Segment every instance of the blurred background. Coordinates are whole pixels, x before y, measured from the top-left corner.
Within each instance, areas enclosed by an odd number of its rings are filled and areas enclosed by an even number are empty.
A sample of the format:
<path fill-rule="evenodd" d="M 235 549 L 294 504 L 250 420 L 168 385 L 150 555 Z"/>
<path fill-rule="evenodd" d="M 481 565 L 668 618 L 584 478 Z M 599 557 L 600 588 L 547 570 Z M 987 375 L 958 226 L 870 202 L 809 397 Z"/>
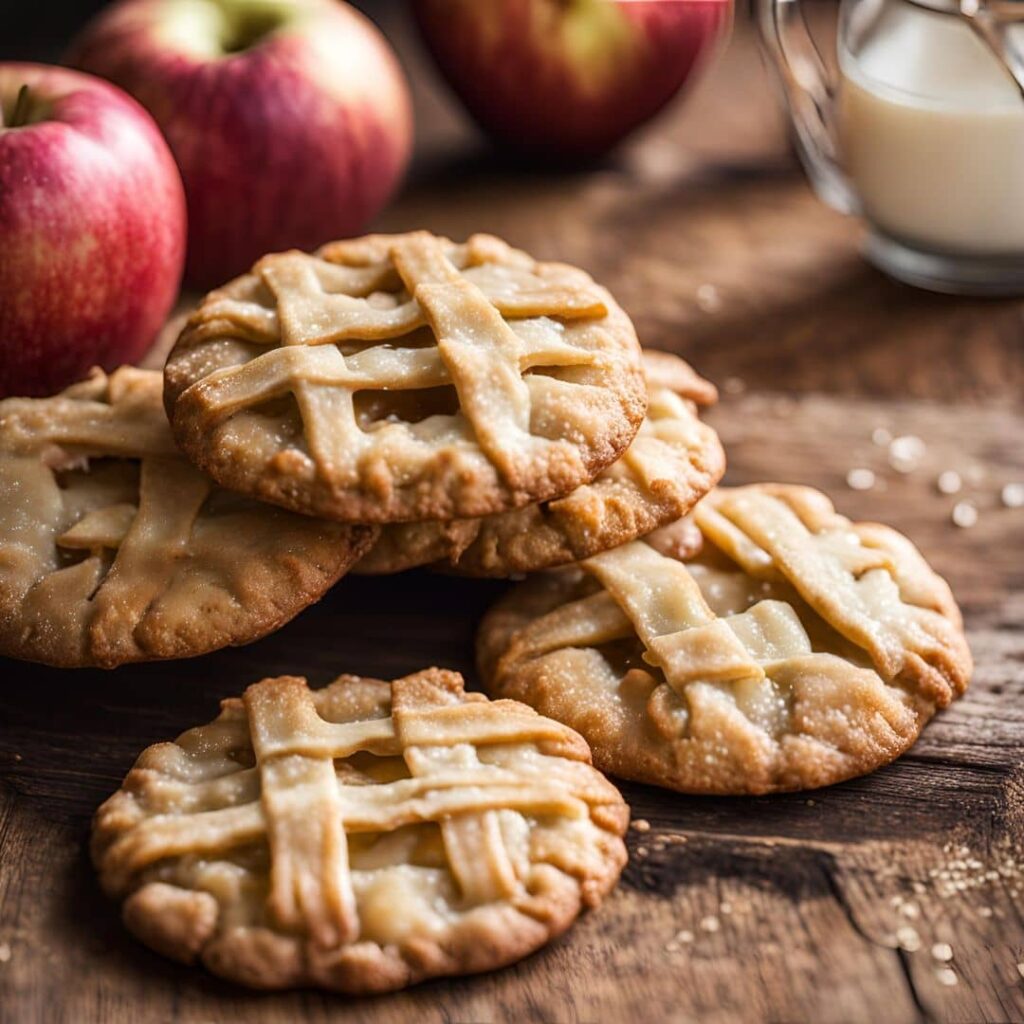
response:
<path fill-rule="evenodd" d="M 518 166 L 488 144 L 440 76 L 421 41 L 406 0 L 355 0 L 393 44 L 411 83 L 417 148 L 402 190 L 370 226 L 376 230 L 432 229 L 458 238 L 478 229 L 500 234 L 538 256 L 578 263 L 611 288 L 633 318 L 644 344 L 679 351 L 728 392 L 754 383 L 763 389 L 954 401 L 1018 401 L 1024 390 L 1020 304 L 936 296 L 895 284 L 867 265 L 860 255 L 861 225 L 830 210 L 812 195 L 793 151 L 787 119 L 758 51 L 746 3 L 736 4 L 732 39 L 697 82 L 607 156 L 575 169 Z M 0 59 L 58 60 L 76 31 L 104 4 L 101 0 L 51 0 L 5 5 Z M 814 0 L 805 5 L 825 53 L 834 53 L 835 2 Z"/>
<path fill-rule="evenodd" d="M 95 13 L 108 4 L 109 0 L 47 0 L 35 3 L 16 3 L 12 0 L 4 0 L 3 7 L 4 30 L 0 37 L 0 60 L 22 59 L 27 60 L 57 61 L 70 39 Z M 388 8 L 398 6 L 397 0 L 355 0 L 353 5 L 376 19 Z"/>

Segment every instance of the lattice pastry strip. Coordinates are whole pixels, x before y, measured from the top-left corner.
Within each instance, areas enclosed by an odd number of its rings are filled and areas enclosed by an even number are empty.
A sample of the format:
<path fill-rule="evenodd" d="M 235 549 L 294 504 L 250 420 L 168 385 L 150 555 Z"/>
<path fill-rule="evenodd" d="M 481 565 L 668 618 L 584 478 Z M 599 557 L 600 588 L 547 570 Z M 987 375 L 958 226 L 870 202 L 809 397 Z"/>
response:
<path fill-rule="evenodd" d="M 391 524 L 384 527 L 378 543 L 355 570 L 361 573 L 391 573 L 438 561 L 443 569 L 469 575 L 500 576 L 535 571 L 584 559 L 647 534 L 686 515 L 697 501 L 715 485 L 725 469 L 724 454 L 715 432 L 699 420 L 695 407 L 712 403 L 717 396 L 714 387 L 696 375 L 684 361 L 667 353 L 644 351 L 644 366 L 649 392 L 648 412 L 628 451 L 591 481 L 564 497 L 483 518 Z"/>
<path fill-rule="evenodd" d="M 664 672 L 666 680 L 681 697 L 690 682 L 707 681 L 762 680 L 766 674 L 764 665 L 811 653 L 811 643 L 794 610 L 784 602 L 767 600 L 756 603 L 747 612 L 718 618 L 705 601 L 698 584 L 683 564 L 667 558 L 643 543 L 624 546 L 586 561 L 585 567 L 599 579 L 645 647 L 644 659 Z"/>
<path fill-rule="evenodd" d="M 494 966 L 518 958 L 567 926 L 583 904 L 595 904 L 613 883 L 626 858 L 621 839 L 628 812 L 615 790 L 589 766 L 589 752 L 577 735 L 521 705 L 464 693 L 460 677 L 434 669 L 390 684 L 343 677 L 323 691 L 310 692 L 303 680 L 285 676 L 250 686 L 242 700 L 225 701 L 219 720 L 145 752 L 121 789 L 97 812 L 93 848 L 103 884 L 115 896 L 126 897 L 125 918 L 146 942 L 179 959 L 200 956 L 211 968 L 234 979 L 271 987 L 312 982 L 347 991 L 381 991 L 433 974 Z"/>
<path fill-rule="evenodd" d="M 638 540 L 521 587 L 487 615 L 480 634 L 481 667 L 493 691 L 521 699 L 583 731 L 600 767 L 630 777 L 699 792 L 753 792 L 821 785 L 870 770 L 908 749 L 929 717 L 965 688 L 971 665 L 958 612 L 947 587 L 906 540 L 883 527 L 845 521 L 818 492 L 783 484 L 719 489 L 698 505 L 694 516 L 706 539 L 701 554 L 685 563 Z"/>
<path fill-rule="evenodd" d="M 193 459 L 220 482 L 289 507 L 342 519 L 390 521 L 486 514 L 566 493 L 591 478 L 625 449 L 642 419 L 644 398 L 635 333 L 610 296 L 579 271 L 556 264 L 540 264 L 488 236 L 475 236 L 463 247 L 421 232 L 333 244 L 314 257 L 292 252 L 264 258 L 250 274 L 207 298 L 167 360 L 167 402 L 176 437 Z M 293 396 L 294 408 L 271 406 Z"/>
<path fill-rule="evenodd" d="M 943 706 L 965 686 L 960 615 L 946 587 L 933 583 L 934 575 L 914 548 L 893 531 L 868 524 L 867 531 L 835 515 L 830 505 L 809 489 L 787 488 L 783 490 L 738 488 L 721 490 L 696 512 L 696 522 L 706 535 L 717 540 L 723 521 L 732 525 L 771 560 L 779 576 L 787 580 L 827 624 L 870 656 L 874 668 L 887 682 L 906 674 L 923 696 Z"/>
<path fill-rule="evenodd" d="M 316 522 L 224 494 L 176 452 L 160 400 L 161 375 L 125 367 L 110 376 L 100 373 L 50 399 L 11 399 L 0 403 L 0 653 L 62 665 L 113 665 L 152 658 L 181 657 L 255 639 L 283 623 L 322 594 L 372 541 L 375 531 Z"/>
<path fill-rule="evenodd" d="M 253 271 L 280 302 L 279 310 L 255 301 L 240 301 L 215 294 L 208 303 L 208 313 L 201 330 L 215 335 L 226 324 L 251 341 L 264 344 L 331 344 L 347 341 L 384 340 L 405 336 L 426 324 L 421 309 L 406 291 L 391 258 L 394 236 L 371 236 L 374 252 L 358 251 L 362 239 L 324 247 L 315 261 L 295 252 L 269 257 L 257 264 Z M 503 316 L 518 320 L 546 315 L 555 307 L 564 318 L 602 317 L 608 311 L 599 290 L 587 287 L 584 277 L 570 268 L 546 267 L 544 278 L 533 274 L 534 261 L 488 236 L 476 235 L 463 247 L 439 239 L 445 257 L 473 282 Z M 372 298 L 374 305 L 358 301 Z"/>

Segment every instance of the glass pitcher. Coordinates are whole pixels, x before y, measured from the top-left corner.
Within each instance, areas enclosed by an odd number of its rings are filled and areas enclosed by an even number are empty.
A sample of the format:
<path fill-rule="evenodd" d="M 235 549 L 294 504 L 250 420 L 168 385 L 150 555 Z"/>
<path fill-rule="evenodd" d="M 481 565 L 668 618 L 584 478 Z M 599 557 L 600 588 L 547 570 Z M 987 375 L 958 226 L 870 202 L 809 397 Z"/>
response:
<path fill-rule="evenodd" d="M 879 268 L 905 282 L 939 291 L 974 294 L 1024 294 L 1024 1 L 1000 0 L 842 0 L 837 37 L 838 77 L 830 75 L 809 33 L 798 0 L 755 0 L 762 42 L 780 77 L 803 164 L 818 195 L 836 209 L 861 216 L 867 225 L 865 256 Z"/>

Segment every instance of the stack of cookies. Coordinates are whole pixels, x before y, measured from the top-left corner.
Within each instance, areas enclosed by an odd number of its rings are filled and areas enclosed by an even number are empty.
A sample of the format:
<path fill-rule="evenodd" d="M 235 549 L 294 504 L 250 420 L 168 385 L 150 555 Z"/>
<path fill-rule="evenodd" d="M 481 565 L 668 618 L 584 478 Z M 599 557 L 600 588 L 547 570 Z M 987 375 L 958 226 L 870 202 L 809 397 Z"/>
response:
<path fill-rule="evenodd" d="M 294 676 L 260 681 L 225 703 L 216 721 L 144 752 L 119 791 L 97 812 L 93 850 L 103 887 L 122 901 L 127 926 L 154 949 L 258 988 L 313 984 L 351 993 L 392 990 L 430 976 L 495 968 L 536 949 L 609 893 L 625 862 L 626 804 L 600 771 L 689 793 L 762 793 L 825 785 L 877 768 L 909 748 L 930 716 L 964 690 L 971 667 L 959 613 L 948 588 L 904 537 L 885 527 L 844 520 L 821 493 L 781 483 L 717 489 L 725 459 L 716 435 L 698 416 L 716 392 L 677 356 L 641 350 L 631 323 L 608 292 L 575 267 L 540 262 L 488 235 L 459 244 L 422 232 L 333 243 L 316 253 L 274 254 L 200 303 L 160 373 L 125 368 L 89 379 L 50 399 L 0 402 L 0 653 L 66 667 L 190 656 L 267 635 L 317 599 L 347 571 L 384 574 L 424 565 L 467 576 L 526 576 L 483 619 L 478 652 L 483 694 L 466 692 L 459 675 L 432 668 L 390 683 L 345 675 L 318 692 Z"/>

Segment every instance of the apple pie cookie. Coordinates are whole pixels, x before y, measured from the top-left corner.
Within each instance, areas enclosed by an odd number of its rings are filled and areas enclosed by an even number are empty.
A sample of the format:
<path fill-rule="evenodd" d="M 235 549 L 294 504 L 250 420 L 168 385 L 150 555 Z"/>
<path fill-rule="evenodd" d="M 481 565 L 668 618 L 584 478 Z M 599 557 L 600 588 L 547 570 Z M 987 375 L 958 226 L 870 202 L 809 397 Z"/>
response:
<path fill-rule="evenodd" d="M 162 374 L 125 367 L 108 376 L 100 371 L 52 398 L 0 401 L 0 654 L 67 667 L 91 665 L 111 667 L 128 662 L 195 655 L 224 646 L 249 642 L 274 630 L 318 598 L 373 544 L 377 529 L 319 521 L 260 504 L 217 488 L 177 453 L 161 403 Z"/>
<path fill-rule="evenodd" d="M 395 572 L 433 562 L 443 562 L 459 573 L 477 576 L 501 576 L 534 571 L 582 559 L 642 536 L 685 515 L 721 478 L 726 459 L 715 431 L 697 419 L 697 407 L 712 404 L 718 396 L 713 385 L 699 377 L 684 360 L 668 353 L 645 351 L 643 357 L 649 397 L 646 417 L 629 449 L 591 483 L 582 485 L 567 496 L 478 519 L 389 524 L 382 529 L 380 540 L 354 570 L 363 573 Z"/>
<path fill-rule="evenodd" d="M 741 794 L 819 787 L 871 771 L 910 748 L 926 721 L 965 689 L 972 666 L 960 616 L 949 589 L 906 538 L 882 525 L 848 522 L 819 491 L 785 484 L 718 489 L 696 506 L 694 518 L 705 539 L 699 554 L 684 562 L 640 540 L 598 555 L 577 566 L 537 576 L 513 591 L 486 616 L 479 638 L 480 667 L 492 693 L 519 699 L 579 730 L 591 745 L 597 767 L 620 776 L 695 793 Z"/>
<path fill-rule="evenodd" d="M 590 480 L 625 450 L 643 419 L 646 395 L 633 325 L 611 297 L 582 271 L 560 264 L 540 263 L 491 236 L 475 235 L 461 246 L 424 232 L 334 242 L 313 255 L 291 252 L 266 256 L 251 272 L 208 296 L 194 314 L 167 361 L 165 399 L 175 437 L 192 460 L 223 485 L 298 511 L 346 521 L 383 522 L 480 516 L 559 496 Z"/>
<path fill-rule="evenodd" d="M 576 733 L 520 704 L 465 692 L 458 674 L 433 668 L 391 683 L 348 676 L 313 692 L 300 677 L 266 679 L 249 687 L 242 698 L 225 700 L 217 720 L 145 750 L 119 790 L 96 812 L 92 853 L 105 891 L 123 902 L 123 920 L 136 936 L 162 954 L 187 962 L 200 961 L 214 973 L 259 989 L 314 985 L 353 994 L 394 990 L 432 976 L 486 971 L 523 957 L 566 929 L 584 906 L 596 906 L 613 886 L 627 858 L 622 838 L 629 812 L 616 789 L 591 766 L 587 745 Z"/>

